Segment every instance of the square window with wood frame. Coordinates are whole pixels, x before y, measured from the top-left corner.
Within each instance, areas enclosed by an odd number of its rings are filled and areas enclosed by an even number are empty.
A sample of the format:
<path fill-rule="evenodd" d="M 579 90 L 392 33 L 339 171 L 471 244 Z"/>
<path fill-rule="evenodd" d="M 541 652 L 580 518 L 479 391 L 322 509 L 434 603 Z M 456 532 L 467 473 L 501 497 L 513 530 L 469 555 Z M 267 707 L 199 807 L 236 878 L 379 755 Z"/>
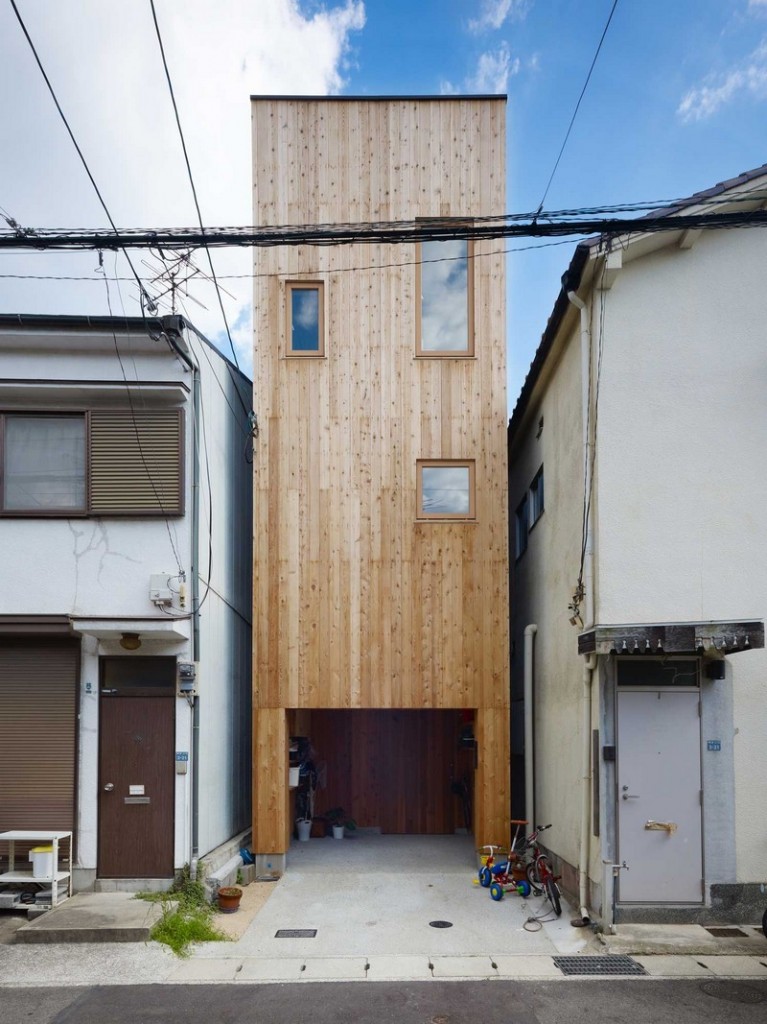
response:
<path fill-rule="evenodd" d="M 288 340 L 287 353 L 292 356 L 325 356 L 324 323 L 324 287 L 322 282 L 288 282 L 286 286 L 287 290 L 287 336 Z"/>
<path fill-rule="evenodd" d="M 0 412 L 0 514 L 7 516 L 178 516 L 183 514 L 183 412 L 178 409 L 98 409 L 74 413 L 36 412 Z"/>
<path fill-rule="evenodd" d="M 475 503 L 475 464 L 473 460 L 431 460 L 417 462 L 417 515 L 419 519 L 461 520 L 472 520 L 476 518 Z"/>
<path fill-rule="evenodd" d="M 416 270 L 418 303 L 416 313 L 416 355 L 420 357 L 469 357 L 474 355 L 473 250 L 471 240 L 462 239 L 426 241 L 419 244 Z"/>

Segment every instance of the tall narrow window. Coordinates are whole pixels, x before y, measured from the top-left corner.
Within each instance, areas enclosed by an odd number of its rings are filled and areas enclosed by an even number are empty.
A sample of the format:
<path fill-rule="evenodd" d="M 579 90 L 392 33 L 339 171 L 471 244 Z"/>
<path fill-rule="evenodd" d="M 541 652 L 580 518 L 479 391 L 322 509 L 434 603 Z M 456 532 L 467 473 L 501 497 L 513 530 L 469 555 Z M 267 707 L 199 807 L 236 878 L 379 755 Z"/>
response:
<path fill-rule="evenodd" d="M 416 351 L 418 356 L 472 356 L 474 351 L 473 302 L 473 266 L 471 241 L 464 239 L 421 242 L 417 270 L 417 288 L 418 298 Z"/>
<path fill-rule="evenodd" d="M 324 356 L 324 307 L 322 283 L 289 282 L 287 286 L 288 320 L 288 354 L 302 356 Z"/>
<path fill-rule="evenodd" d="M 475 519 L 474 472 L 474 461 L 453 461 L 437 460 L 418 462 L 418 517 L 429 519 Z"/>
<path fill-rule="evenodd" d="M 532 527 L 538 521 L 544 510 L 544 482 L 543 465 L 541 467 L 530 485 L 530 526 Z"/>
<path fill-rule="evenodd" d="M 528 497 L 527 493 L 517 508 L 515 514 L 515 558 L 519 559 L 526 550 L 528 541 L 529 521 L 529 514 Z"/>

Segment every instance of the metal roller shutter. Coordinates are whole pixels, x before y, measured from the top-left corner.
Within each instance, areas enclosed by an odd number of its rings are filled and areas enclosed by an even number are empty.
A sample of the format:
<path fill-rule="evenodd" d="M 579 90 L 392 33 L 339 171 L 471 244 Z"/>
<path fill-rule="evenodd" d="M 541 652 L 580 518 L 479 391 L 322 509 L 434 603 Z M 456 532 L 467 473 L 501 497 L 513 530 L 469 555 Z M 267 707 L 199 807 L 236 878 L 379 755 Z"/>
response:
<path fill-rule="evenodd" d="M 146 514 L 179 515 L 183 513 L 182 461 L 183 413 L 176 409 L 91 410 L 90 418 L 90 510 L 97 515 Z"/>
<path fill-rule="evenodd" d="M 56 829 L 73 830 L 75 817 L 77 713 L 79 661 L 79 643 L 70 641 L 37 639 L 33 641 L 0 638 L 0 830 Z"/>

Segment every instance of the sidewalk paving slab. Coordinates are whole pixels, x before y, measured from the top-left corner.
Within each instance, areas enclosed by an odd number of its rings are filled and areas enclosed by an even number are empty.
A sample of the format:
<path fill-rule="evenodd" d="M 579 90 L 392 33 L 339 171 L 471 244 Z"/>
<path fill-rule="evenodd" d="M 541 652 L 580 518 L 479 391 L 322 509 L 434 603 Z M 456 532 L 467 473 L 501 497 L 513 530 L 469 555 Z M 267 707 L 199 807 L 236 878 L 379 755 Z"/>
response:
<path fill-rule="evenodd" d="M 195 983 L 230 982 L 234 981 L 242 962 L 240 958 L 234 959 L 210 959 L 197 961 L 193 960 L 187 960 L 180 964 L 168 977 L 166 981 L 174 983 Z"/>
<path fill-rule="evenodd" d="M 498 974 L 493 964 L 493 960 L 488 956 L 433 956 L 431 960 L 433 977 L 442 979 L 449 978 L 496 978 Z"/>
<path fill-rule="evenodd" d="M 368 980 L 390 981 L 395 980 L 427 980 L 432 978 L 429 955 L 376 955 L 368 958 L 369 966 L 367 974 Z"/>
<path fill-rule="evenodd" d="M 695 956 L 658 954 L 659 955 L 637 955 L 632 958 L 640 963 L 651 976 L 667 978 L 698 977 L 710 976 L 710 972 L 698 962 Z"/>
<path fill-rule="evenodd" d="M 702 956 L 698 958 L 712 974 L 725 977 L 757 977 L 767 979 L 767 957 L 758 957 L 723 955 L 717 956 Z"/>
<path fill-rule="evenodd" d="M 326 957 L 322 958 L 306 958 L 301 980 L 307 981 L 334 980 L 344 981 L 351 980 L 362 980 L 366 979 L 367 963 L 367 957 Z"/>
<path fill-rule="evenodd" d="M 502 954 L 493 957 L 493 961 L 496 965 L 498 976 L 505 978 L 555 978 L 563 977 L 562 973 L 556 966 L 550 956 L 535 956 Z"/>
<path fill-rule="evenodd" d="M 293 982 L 302 980 L 306 959 L 302 958 L 246 958 L 242 964 L 242 969 L 235 975 L 235 982 L 272 982 L 276 981 Z"/>

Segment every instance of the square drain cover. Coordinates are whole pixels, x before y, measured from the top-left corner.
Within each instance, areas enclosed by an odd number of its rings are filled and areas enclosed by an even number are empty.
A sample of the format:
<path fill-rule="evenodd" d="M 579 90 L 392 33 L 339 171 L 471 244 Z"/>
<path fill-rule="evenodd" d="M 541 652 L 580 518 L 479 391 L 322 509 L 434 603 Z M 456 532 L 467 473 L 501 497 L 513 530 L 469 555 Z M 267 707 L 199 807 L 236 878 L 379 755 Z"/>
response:
<path fill-rule="evenodd" d="M 317 929 L 280 929 L 275 934 L 275 938 L 312 938 L 316 937 Z"/>
<path fill-rule="evenodd" d="M 715 937 L 721 937 L 726 938 L 731 937 L 735 938 L 748 937 L 747 933 L 736 927 L 707 927 L 705 930 Z"/>
<path fill-rule="evenodd" d="M 622 955 L 611 955 L 607 956 L 556 956 L 552 958 L 556 966 L 566 975 L 647 975 L 646 970 L 638 963 L 628 956 Z"/>

